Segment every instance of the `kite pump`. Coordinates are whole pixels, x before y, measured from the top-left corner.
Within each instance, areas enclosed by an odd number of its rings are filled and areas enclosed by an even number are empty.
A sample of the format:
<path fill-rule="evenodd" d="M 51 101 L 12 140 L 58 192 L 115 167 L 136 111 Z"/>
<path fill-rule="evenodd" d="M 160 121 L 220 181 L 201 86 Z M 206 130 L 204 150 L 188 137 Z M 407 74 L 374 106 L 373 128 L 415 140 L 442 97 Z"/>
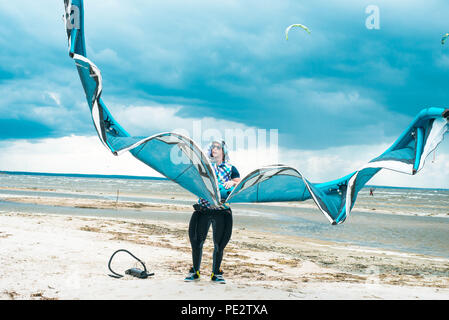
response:
<path fill-rule="evenodd" d="M 108 275 L 112 277 L 117 279 L 123 277 L 123 275 L 117 273 L 112 270 L 111 265 L 112 260 L 116 253 L 121 252 L 125 252 L 132 256 L 135 259 L 143 266 L 144 270 L 142 270 L 138 268 L 132 268 L 125 271 L 125 275 L 126 274 L 142 279 L 145 279 L 149 277 L 154 275 L 154 273 L 148 273 L 148 272 L 145 265 L 142 261 L 127 250 L 123 249 L 118 249 L 120 250 L 115 251 L 110 258 L 108 265 L 109 270 L 113 273 Z"/>

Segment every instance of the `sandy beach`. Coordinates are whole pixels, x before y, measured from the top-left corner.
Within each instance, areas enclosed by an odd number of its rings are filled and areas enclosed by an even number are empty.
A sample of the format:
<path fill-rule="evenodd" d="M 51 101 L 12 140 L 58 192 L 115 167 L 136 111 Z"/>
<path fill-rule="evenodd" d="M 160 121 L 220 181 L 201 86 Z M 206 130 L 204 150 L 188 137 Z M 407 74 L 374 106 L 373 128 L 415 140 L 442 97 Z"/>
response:
<path fill-rule="evenodd" d="M 40 300 L 83 299 L 229 299 L 233 300 L 248 299 L 286 300 L 309 299 L 449 299 L 449 259 L 410 253 L 392 251 L 251 230 L 240 226 L 235 228 L 230 242 L 225 251 L 223 267 L 226 284 L 213 284 L 209 279 L 213 246 L 210 231 L 204 249 L 201 281 L 188 284 L 182 280 L 192 263 L 186 223 L 161 220 L 91 217 L 29 213 L 17 211 L 0 212 L 0 299 L 6 300 L 35 299 Z M 144 261 L 149 271 L 156 273 L 152 277 L 142 280 L 127 275 L 119 280 L 109 277 L 108 262 L 111 255 L 118 249 L 127 249 Z M 116 205 L 134 208 L 130 203 L 109 201 L 95 202 L 89 200 L 47 199 L 16 197 L 15 202 L 44 203 L 59 206 L 75 206 L 112 208 Z M 118 253 L 111 266 L 117 272 L 123 274 L 126 269 L 141 266 L 125 253 Z M 189 211 L 190 207 L 153 204 L 147 210 L 170 211 L 174 210 Z"/>

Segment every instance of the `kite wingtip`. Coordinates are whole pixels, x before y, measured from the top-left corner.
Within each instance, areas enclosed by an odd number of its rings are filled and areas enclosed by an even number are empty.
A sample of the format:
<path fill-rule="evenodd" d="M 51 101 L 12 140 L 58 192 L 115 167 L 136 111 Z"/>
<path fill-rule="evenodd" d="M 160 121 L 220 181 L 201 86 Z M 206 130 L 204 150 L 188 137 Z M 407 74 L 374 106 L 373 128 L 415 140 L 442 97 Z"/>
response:
<path fill-rule="evenodd" d="M 444 109 L 446 110 L 442 113 L 443 118 L 446 118 L 449 122 L 449 108 L 448 109 Z"/>

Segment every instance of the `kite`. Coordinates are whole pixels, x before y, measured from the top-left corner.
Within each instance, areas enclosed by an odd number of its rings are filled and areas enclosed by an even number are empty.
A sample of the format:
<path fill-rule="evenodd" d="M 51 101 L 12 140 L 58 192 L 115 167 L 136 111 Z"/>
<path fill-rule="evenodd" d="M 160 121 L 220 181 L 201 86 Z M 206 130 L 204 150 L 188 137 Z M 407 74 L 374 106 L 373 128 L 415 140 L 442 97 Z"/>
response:
<path fill-rule="evenodd" d="M 449 33 L 447 33 L 442 37 L 441 42 L 441 44 L 444 45 L 446 40 L 449 36 Z"/>
<path fill-rule="evenodd" d="M 337 180 L 323 183 L 314 183 L 305 178 L 297 169 L 286 165 L 276 165 L 260 168 L 245 176 L 225 199 L 221 198 L 217 180 L 211 162 L 194 141 L 183 135 L 171 132 L 160 133 L 149 137 L 132 137 L 112 116 L 102 98 L 103 86 L 101 73 L 98 67 L 87 58 L 84 34 L 84 17 L 83 0 L 64 0 L 65 8 L 64 18 L 66 25 L 69 55 L 75 62 L 91 113 L 93 123 L 102 144 L 117 156 L 128 151 L 136 158 L 200 198 L 207 200 L 211 204 L 218 207 L 223 203 L 302 201 L 312 199 L 320 210 L 328 219 L 334 225 L 343 223 L 349 215 L 355 203 L 358 193 L 369 180 L 383 168 L 413 175 L 422 169 L 426 158 L 439 144 L 449 129 L 449 109 L 437 108 L 430 108 L 422 110 L 397 140 L 382 154 L 358 170 Z"/>
<path fill-rule="evenodd" d="M 301 24 L 294 24 L 290 25 L 290 26 L 286 28 L 285 32 L 286 38 L 287 41 L 288 39 L 288 34 L 291 28 L 295 27 L 299 27 L 303 29 L 309 33 L 309 34 L 311 33 L 308 27 L 305 26 Z"/>

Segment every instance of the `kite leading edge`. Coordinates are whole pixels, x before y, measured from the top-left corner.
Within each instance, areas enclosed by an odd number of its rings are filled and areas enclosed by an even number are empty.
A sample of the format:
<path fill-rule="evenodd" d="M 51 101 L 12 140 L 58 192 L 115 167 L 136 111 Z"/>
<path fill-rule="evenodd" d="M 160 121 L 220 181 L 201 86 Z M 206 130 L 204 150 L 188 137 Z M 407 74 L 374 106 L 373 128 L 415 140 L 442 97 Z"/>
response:
<path fill-rule="evenodd" d="M 382 154 L 358 170 L 340 179 L 323 183 L 312 183 L 293 167 L 282 165 L 267 166 L 256 170 L 245 176 L 226 199 L 221 199 L 216 177 L 210 161 L 193 140 L 180 134 L 169 132 L 157 134 L 149 137 L 133 137 L 115 121 L 102 99 L 102 79 L 100 69 L 87 58 L 84 34 L 84 17 L 83 0 L 64 0 L 65 8 L 65 19 L 68 39 L 69 55 L 75 62 L 91 113 L 92 119 L 100 141 L 116 156 L 127 151 L 141 161 L 187 190 L 217 206 L 224 201 L 228 203 L 298 201 L 313 199 L 319 209 L 332 224 L 339 224 L 345 221 L 354 206 L 358 193 L 371 178 L 383 168 L 413 175 L 421 170 L 427 156 L 439 145 L 449 128 L 449 109 L 437 108 L 430 108 L 422 110 L 397 140 Z M 177 161 L 172 160 L 175 153 Z"/>

